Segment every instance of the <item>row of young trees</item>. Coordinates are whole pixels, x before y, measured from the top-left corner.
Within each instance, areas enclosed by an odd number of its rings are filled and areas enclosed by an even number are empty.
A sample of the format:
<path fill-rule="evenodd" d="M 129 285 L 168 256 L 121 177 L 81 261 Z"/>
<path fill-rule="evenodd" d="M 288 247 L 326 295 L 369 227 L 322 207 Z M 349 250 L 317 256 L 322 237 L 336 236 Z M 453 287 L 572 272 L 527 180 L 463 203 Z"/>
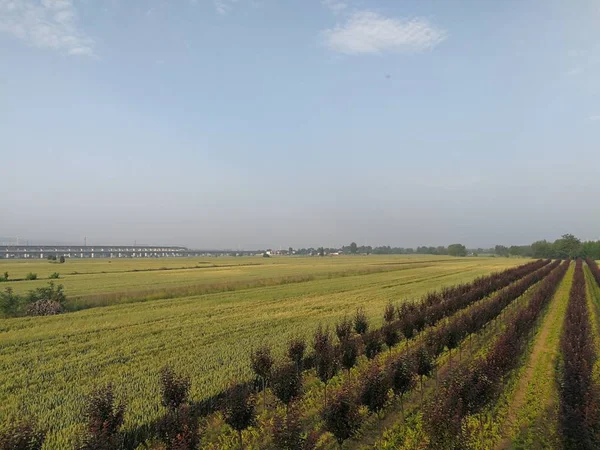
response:
<path fill-rule="evenodd" d="M 49 282 L 47 286 L 34 289 L 23 295 L 15 293 L 12 288 L 7 288 L 2 292 L 0 292 L 0 313 L 6 317 L 13 317 L 25 315 L 36 316 L 57 314 L 64 311 L 65 304 L 67 299 L 62 285 L 55 285 L 54 282 Z"/>
<path fill-rule="evenodd" d="M 533 292 L 527 304 L 511 321 L 484 357 L 459 366 L 448 376 L 439 392 L 426 406 L 424 416 L 424 426 L 434 447 L 455 449 L 464 448 L 468 431 L 463 425 L 463 418 L 481 412 L 501 392 L 502 382 L 507 373 L 515 367 L 527 344 L 529 335 L 533 330 L 542 311 L 554 294 L 569 267 L 570 261 L 568 260 L 556 267 L 541 284 Z"/>
<path fill-rule="evenodd" d="M 564 234 L 558 239 L 552 242 L 545 240 L 536 241 L 530 245 L 517 246 L 515 245 L 509 247 L 497 244 L 493 252 L 499 256 L 519 256 L 539 258 L 559 258 L 563 259 L 570 258 L 583 258 L 600 259 L 600 241 L 582 241 L 571 234 Z"/>
<path fill-rule="evenodd" d="M 559 393 L 560 397 L 560 416 L 565 449 L 595 449 L 600 448 L 599 399 L 599 392 L 593 381 L 593 370 L 597 355 L 595 354 L 594 341 L 586 295 L 586 285 L 582 262 L 579 258 L 576 266 L 564 323 L 564 330 L 561 337 L 562 367 Z M 589 261 L 590 268 L 595 277 L 599 275 L 597 266 L 595 262 Z"/>
<path fill-rule="evenodd" d="M 359 407 L 363 405 L 373 412 L 381 410 L 388 400 L 388 393 L 390 389 L 398 396 L 402 407 L 402 397 L 416 386 L 419 379 L 423 393 L 423 378 L 430 376 L 435 369 L 435 359 L 447 349 L 452 352 L 466 337 L 475 333 L 496 317 L 515 299 L 522 295 L 529 287 L 545 277 L 559 265 L 558 261 L 534 273 L 485 302 L 472 307 L 437 328 L 431 328 L 419 345 L 408 352 L 394 354 L 383 364 L 376 359 L 368 364 L 356 381 L 348 377 L 334 394 L 332 402 L 327 404 L 321 413 L 327 430 L 334 434 L 340 443 L 352 436 L 360 426 L 358 415 Z"/>

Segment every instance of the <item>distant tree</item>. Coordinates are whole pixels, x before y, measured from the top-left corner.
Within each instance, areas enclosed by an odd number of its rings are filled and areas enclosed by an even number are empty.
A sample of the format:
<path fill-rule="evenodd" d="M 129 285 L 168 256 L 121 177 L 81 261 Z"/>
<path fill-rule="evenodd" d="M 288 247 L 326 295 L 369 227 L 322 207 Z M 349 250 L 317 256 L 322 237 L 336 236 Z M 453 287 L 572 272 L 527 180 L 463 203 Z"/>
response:
<path fill-rule="evenodd" d="M 62 264 L 65 263 L 65 257 L 61 255 L 60 258 L 59 262 Z"/>
<path fill-rule="evenodd" d="M 452 244 L 448 246 L 448 254 L 451 256 L 459 257 L 463 257 L 467 255 L 467 251 L 465 246 L 461 244 Z"/>
<path fill-rule="evenodd" d="M 37 274 L 35 273 L 29 272 L 25 277 L 26 280 L 36 280 L 37 278 Z"/>
<path fill-rule="evenodd" d="M 293 254 L 293 249 L 294 248 L 290 247 L 288 249 L 288 254 L 291 255 Z"/>
<path fill-rule="evenodd" d="M 50 274 L 49 277 L 51 279 L 58 279 L 60 276 L 58 272 L 53 272 L 55 273 Z"/>
<path fill-rule="evenodd" d="M 537 241 L 531 244 L 532 256 L 535 258 L 550 258 L 554 257 L 554 253 L 553 248 L 551 244 L 545 240 Z"/>
<path fill-rule="evenodd" d="M 495 248 L 495 254 L 499 256 L 506 257 L 510 256 L 509 255 L 509 248 L 503 245 L 496 245 Z"/>
<path fill-rule="evenodd" d="M 513 245 L 509 249 L 509 254 L 512 256 L 520 256 L 521 254 L 521 247 Z"/>
<path fill-rule="evenodd" d="M 223 414 L 225 422 L 231 427 L 238 432 L 238 437 L 241 450 L 244 448 L 243 443 L 242 431 L 246 429 L 254 423 L 256 415 L 254 398 L 252 397 L 248 388 L 244 385 L 236 384 L 230 388 L 227 392 Z"/>
<path fill-rule="evenodd" d="M 325 255 L 325 251 L 323 247 L 319 247 L 318 251 L 318 255 L 321 257 L 323 257 Z"/>
<path fill-rule="evenodd" d="M 9 274 L 6 270 L 3 275 L 3 280 L 1 281 L 8 281 L 9 279 Z"/>
<path fill-rule="evenodd" d="M 361 307 L 357 308 L 354 319 L 354 328 L 355 332 L 361 335 L 367 332 L 369 326 L 368 319 L 364 310 L 365 309 Z"/>
<path fill-rule="evenodd" d="M 352 254 L 356 254 L 357 252 L 358 247 L 356 243 L 354 242 L 353 241 L 350 245 L 350 253 Z"/>
<path fill-rule="evenodd" d="M 581 256 L 581 241 L 572 234 L 563 234 L 562 237 L 554 242 L 553 247 L 556 257 L 564 259 L 569 258 L 573 258 Z"/>

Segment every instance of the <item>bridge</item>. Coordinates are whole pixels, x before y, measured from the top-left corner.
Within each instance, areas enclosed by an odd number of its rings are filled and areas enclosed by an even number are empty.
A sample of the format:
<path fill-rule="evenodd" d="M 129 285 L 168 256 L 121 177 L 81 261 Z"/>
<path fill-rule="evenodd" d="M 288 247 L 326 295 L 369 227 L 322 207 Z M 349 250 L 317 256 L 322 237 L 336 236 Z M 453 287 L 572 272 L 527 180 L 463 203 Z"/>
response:
<path fill-rule="evenodd" d="M 257 251 L 237 250 L 205 250 L 189 249 L 185 247 L 169 246 L 73 246 L 63 245 L 59 246 L 45 245 L 40 246 L 30 245 L 1 245 L 0 250 L 0 259 L 44 259 L 49 257 L 82 258 L 148 258 L 181 257 L 220 256 L 241 256 L 256 255 Z"/>
<path fill-rule="evenodd" d="M 62 255 L 66 258 L 140 258 L 163 257 L 174 257 L 191 256 L 189 250 L 184 247 L 160 246 L 36 246 L 10 245 L 10 246 L 0 246 L 0 259 L 42 259 L 54 256 L 59 259 Z"/>

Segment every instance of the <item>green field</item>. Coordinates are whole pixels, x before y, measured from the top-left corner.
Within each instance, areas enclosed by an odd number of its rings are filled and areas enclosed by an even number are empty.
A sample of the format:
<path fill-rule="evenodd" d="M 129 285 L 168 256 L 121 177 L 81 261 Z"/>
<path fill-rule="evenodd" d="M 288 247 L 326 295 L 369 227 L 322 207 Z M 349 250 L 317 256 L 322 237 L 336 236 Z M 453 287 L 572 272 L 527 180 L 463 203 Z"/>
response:
<path fill-rule="evenodd" d="M 319 323 L 331 324 L 361 305 L 376 325 L 382 322 L 381 313 L 387 303 L 417 298 L 429 290 L 470 280 L 478 276 L 524 263 L 523 259 L 493 258 L 463 258 L 412 256 L 355 257 L 205 258 L 184 259 L 96 260 L 68 261 L 64 264 L 53 264 L 46 261 L 0 261 L 0 274 L 7 270 L 11 278 L 21 278 L 31 271 L 43 278 L 57 271 L 73 309 L 89 308 L 52 317 L 0 319 L 0 417 L 30 414 L 44 427 L 51 430 L 46 448 L 62 448 L 83 425 L 82 408 L 85 395 L 96 385 L 114 381 L 119 395 L 127 400 L 126 429 L 142 425 L 160 415 L 158 370 L 167 363 L 192 378 L 192 400 L 200 400 L 223 389 L 232 380 L 249 379 L 248 355 L 251 349 L 261 344 L 270 344 L 279 352 L 293 335 L 309 335 Z M 18 292 L 45 285 L 48 280 L 9 282 L 0 287 L 12 287 Z M 93 308 L 113 301 L 121 304 Z M 178 296 L 183 293 L 203 293 L 199 295 Z"/>

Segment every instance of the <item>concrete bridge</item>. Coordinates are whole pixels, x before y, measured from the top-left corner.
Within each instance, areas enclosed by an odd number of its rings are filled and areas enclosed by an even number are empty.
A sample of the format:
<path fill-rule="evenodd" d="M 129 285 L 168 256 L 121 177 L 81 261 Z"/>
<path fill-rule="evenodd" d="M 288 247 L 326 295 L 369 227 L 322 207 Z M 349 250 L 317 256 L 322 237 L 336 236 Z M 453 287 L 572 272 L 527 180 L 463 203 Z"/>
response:
<path fill-rule="evenodd" d="M 140 258 L 163 257 L 176 257 L 189 256 L 190 251 L 186 247 L 154 246 L 35 246 L 11 245 L 11 246 L 0 246 L 0 259 L 44 259 L 50 256 L 70 258 Z"/>

